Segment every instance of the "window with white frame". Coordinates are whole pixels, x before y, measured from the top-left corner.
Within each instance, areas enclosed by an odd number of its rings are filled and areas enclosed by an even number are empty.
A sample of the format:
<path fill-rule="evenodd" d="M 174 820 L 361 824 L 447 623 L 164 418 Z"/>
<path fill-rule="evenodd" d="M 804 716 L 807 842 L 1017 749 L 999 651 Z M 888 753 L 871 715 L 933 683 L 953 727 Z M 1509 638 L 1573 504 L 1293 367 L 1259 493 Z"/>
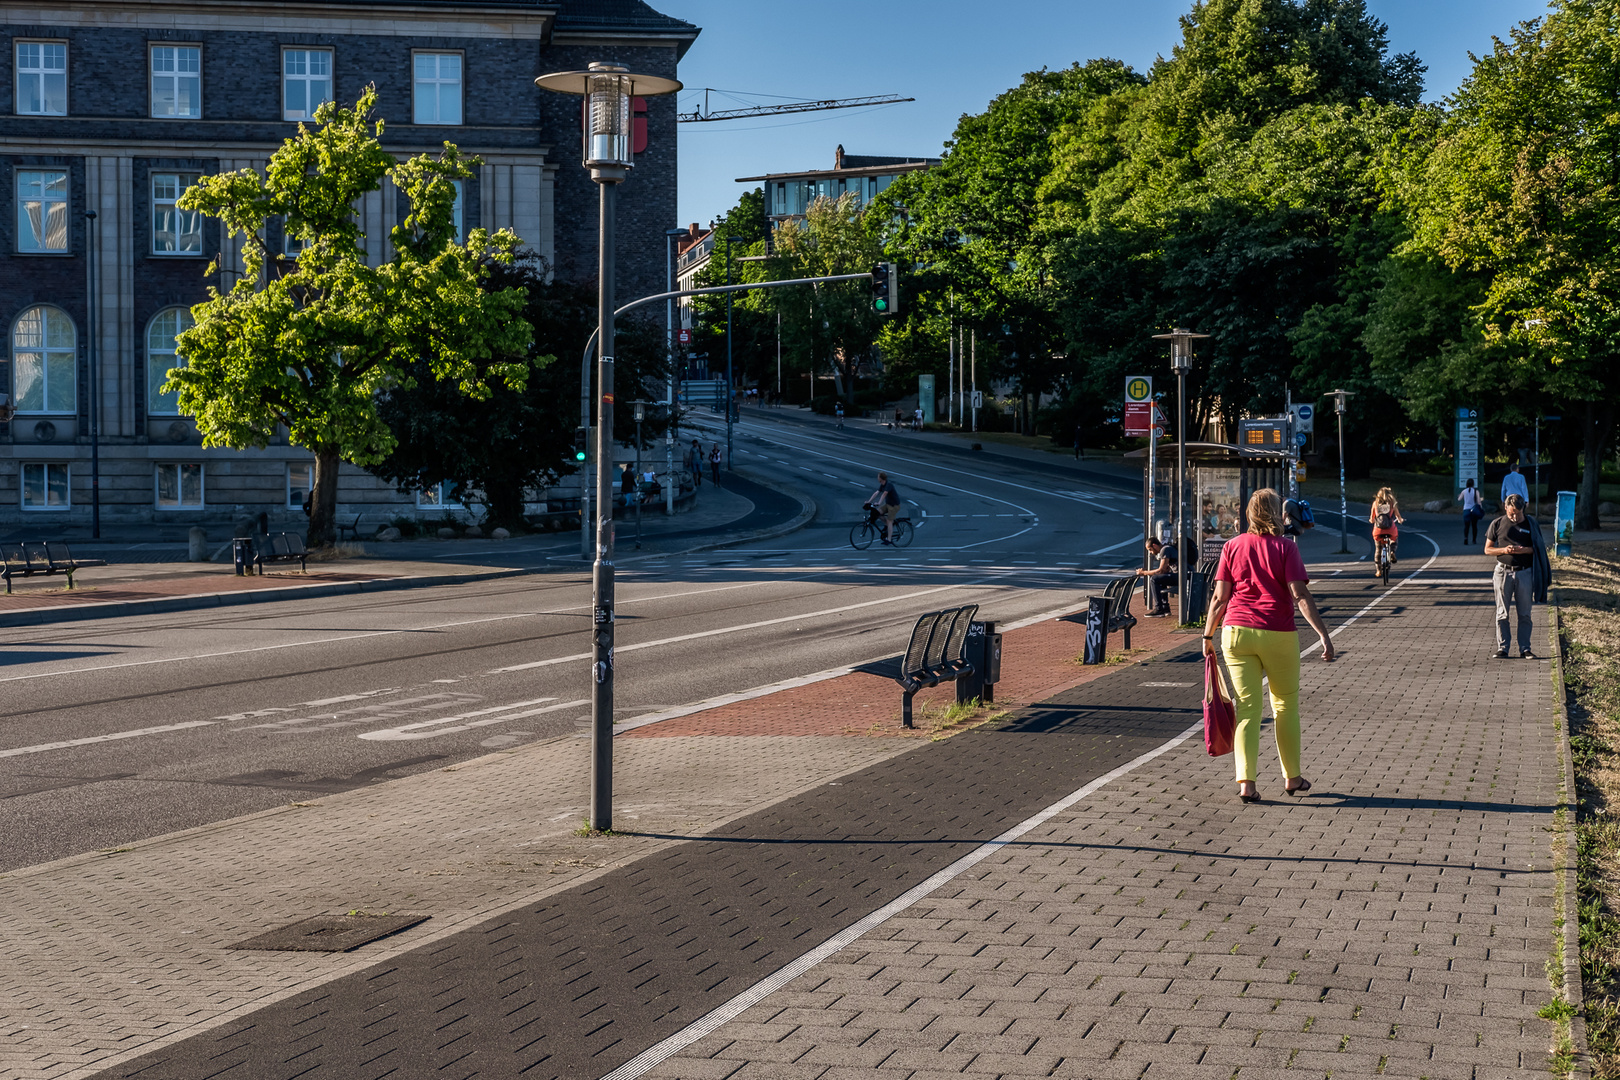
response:
<path fill-rule="evenodd" d="M 417 508 L 422 509 L 460 509 L 465 507 L 460 498 L 460 486 L 452 481 L 444 481 L 417 492 Z"/>
<path fill-rule="evenodd" d="M 158 509 L 174 509 L 197 508 L 204 505 L 204 466 L 200 463 L 158 463 L 156 467 L 156 504 Z"/>
<path fill-rule="evenodd" d="M 151 88 L 151 116 L 158 118 L 200 118 L 202 114 L 201 104 L 200 47 L 153 45 L 150 49 Z"/>
<path fill-rule="evenodd" d="M 53 510 L 66 510 L 70 508 L 70 465 L 66 463 L 24 462 L 21 466 L 22 509 L 26 511 Z"/>
<path fill-rule="evenodd" d="M 288 464 L 287 469 L 287 508 L 292 509 L 302 509 L 305 501 L 310 495 L 312 491 L 315 471 L 313 462 L 302 464 Z"/>
<path fill-rule="evenodd" d="M 419 52 L 414 55 L 414 119 L 416 124 L 431 125 L 458 125 L 462 123 L 462 57 L 460 53 L 439 53 Z"/>
<path fill-rule="evenodd" d="M 147 343 L 148 413 L 155 415 L 179 415 L 178 393 L 164 393 L 161 389 L 171 369 L 183 366 L 183 360 L 177 355 L 176 336 L 195 323 L 188 309 L 181 307 L 173 307 L 160 312 L 149 325 Z"/>
<path fill-rule="evenodd" d="M 59 170 L 18 170 L 16 174 L 17 200 L 17 251 L 25 253 L 66 253 L 69 247 L 68 224 L 68 172 Z"/>
<path fill-rule="evenodd" d="M 321 49 L 285 48 L 283 52 L 283 97 L 284 119 L 291 121 L 312 119 L 317 108 L 322 104 L 333 99 L 332 80 L 332 50 Z"/>
<path fill-rule="evenodd" d="M 22 115 L 66 116 L 67 112 L 67 84 L 66 80 L 67 46 L 63 43 L 37 42 L 16 42 L 15 47 L 15 111 Z"/>
<path fill-rule="evenodd" d="M 198 180 L 195 174 L 171 173 L 153 173 L 151 177 L 152 205 L 152 250 L 154 254 L 202 254 L 202 216 L 200 212 L 182 210 L 177 206 L 180 196 Z"/>
<path fill-rule="evenodd" d="M 16 412 L 32 414 L 72 414 L 76 408 L 76 332 L 71 319 L 61 309 L 45 306 L 34 306 L 24 311 L 12 327 L 13 397 Z"/>

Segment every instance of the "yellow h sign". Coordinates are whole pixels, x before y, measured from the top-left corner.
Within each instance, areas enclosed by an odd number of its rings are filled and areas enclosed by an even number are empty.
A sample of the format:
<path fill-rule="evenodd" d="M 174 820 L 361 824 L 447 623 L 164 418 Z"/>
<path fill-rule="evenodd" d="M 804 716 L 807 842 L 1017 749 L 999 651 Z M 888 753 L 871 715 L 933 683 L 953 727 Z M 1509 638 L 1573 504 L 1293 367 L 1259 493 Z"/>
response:
<path fill-rule="evenodd" d="M 1152 378 L 1147 376 L 1134 376 L 1127 378 L 1126 383 L 1125 397 L 1127 402 L 1145 402 L 1152 399 Z"/>

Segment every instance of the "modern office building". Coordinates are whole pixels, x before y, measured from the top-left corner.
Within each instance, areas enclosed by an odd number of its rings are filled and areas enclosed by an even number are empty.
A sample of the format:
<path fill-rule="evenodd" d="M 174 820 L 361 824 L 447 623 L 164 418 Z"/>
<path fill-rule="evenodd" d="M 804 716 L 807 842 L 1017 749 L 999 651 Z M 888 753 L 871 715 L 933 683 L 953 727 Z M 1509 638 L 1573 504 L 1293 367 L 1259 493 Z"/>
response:
<path fill-rule="evenodd" d="M 204 271 L 221 255 L 220 286 L 239 265 L 239 246 L 213 222 L 177 209 L 176 200 L 199 175 L 264 166 L 271 152 L 324 100 L 354 101 L 368 84 L 377 87 L 386 148 L 401 158 L 452 142 L 484 162 L 457 200 L 461 227 L 511 228 L 563 276 L 592 279 L 596 266 L 597 194 L 580 162 L 580 100 L 538 90 L 535 76 L 603 60 L 671 78 L 699 29 L 633 0 L 55 0 L 0 0 L 0 181 L 0 389 L 14 413 L 0 428 L 0 533 L 50 537 L 79 532 L 90 516 L 93 437 L 102 524 L 222 525 L 262 513 L 298 524 L 310 477 L 311 457 L 283 440 L 259 452 L 204 448 L 194 425 L 159 388 L 176 361 L 174 339 L 210 282 Z M 665 229 L 676 213 L 676 122 L 674 97 L 637 99 L 636 167 L 619 193 L 619 288 L 623 296 L 659 291 L 665 283 Z M 436 513 L 455 501 L 450 493 L 403 494 L 359 470 L 345 467 L 339 514 Z M 403 207 L 387 184 L 358 207 L 370 256 L 379 261 Z"/>
<path fill-rule="evenodd" d="M 846 154 L 841 144 L 835 151 L 833 168 L 829 170 L 813 170 L 738 178 L 738 183 L 758 183 L 763 185 L 767 216 L 774 223 L 804 216 L 809 206 L 818 198 L 835 199 L 852 192 L 862 207 L 904 173 L 923 170 L 939 164 L 941 159 Z"/>

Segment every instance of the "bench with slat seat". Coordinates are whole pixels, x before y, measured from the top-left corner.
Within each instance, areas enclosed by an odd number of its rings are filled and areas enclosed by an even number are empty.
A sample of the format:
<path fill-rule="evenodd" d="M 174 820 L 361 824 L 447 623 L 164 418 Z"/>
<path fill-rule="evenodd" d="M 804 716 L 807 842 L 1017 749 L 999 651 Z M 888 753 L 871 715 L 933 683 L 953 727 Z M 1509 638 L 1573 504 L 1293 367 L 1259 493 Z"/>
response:
<path fill-rule="evenodd" d="M 299 562 L 301 572 L 306 570 L 307 553 L 300 535 L 296 533 L 282 533 L 271 536 L 260 536 L 255 541 L 255 552 L 254 563 L 262 576 L 266 564 L 289 562 Z"/>
<path fill-rule="evenodd" d="M 913 729 L 913 697 L 919 690 L 972 675 L 975 669 L 965 656 L 970 627 L 978 609 L 977 604 L 922 614 L 914 625 L 904 654 L 891 659 L 859 666 L 855 670 L 890 678 L 900 686 L 903 692 L 902 725 Z"/>
<path fill-rule="evenodd" d="M 1113 578 L 1104 589 L 1104 596 L 1109 602 L 1108 609 L 1109 613 L 1105 633 L 1123 632 L 1123 647 L 1128 650 L 1131 646 L 1130 631 L 1139 621 L 1131 612 L 1130 607 L 1136 584 L 1141 579 L 1134 575 Z M 1063 617 L 1058 620 L 1084 624 L 1087 620 L 1087 612 L 1083 610 Z"/>
<path fill-rule="evenodd" d="M 335 527 L 340 541 L 346 536 L 357 541 L 359 525 L 362 515 L 357 513 L 351 523 L 336 522 Z"/>
<path fill-rule="evenodd" d="M 22 543 L 0 544 L 0 557 L 3 561 L 0 577 L 4 578 L 7 596 L 12 594 L 12 578 L 64 574 L 67 589 L 73 589 L 73 575 L 78 569 L 90 566 L 106 566 L 105 560 L 95 559 L 75 559 L 66 544 L 57 542 L 30 542 Z"/>

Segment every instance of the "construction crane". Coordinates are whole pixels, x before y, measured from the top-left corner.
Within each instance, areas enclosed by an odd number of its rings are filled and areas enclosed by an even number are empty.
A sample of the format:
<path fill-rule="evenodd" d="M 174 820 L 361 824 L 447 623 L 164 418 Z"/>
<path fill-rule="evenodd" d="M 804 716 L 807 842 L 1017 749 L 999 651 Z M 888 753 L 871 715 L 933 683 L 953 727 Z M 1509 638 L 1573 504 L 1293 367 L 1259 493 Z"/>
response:
<path fill-rule="evenodd" d="M 912 102 L 915 98 L 893 95 L 882 95 L 853 98 L 795 102 L 716 111 L 711 109 L 709 103 L 710 88 L 704 88 L 704 106 L 687 114 L 678 114 L 679 122 L 705 122 L 838 109 Z"/>

